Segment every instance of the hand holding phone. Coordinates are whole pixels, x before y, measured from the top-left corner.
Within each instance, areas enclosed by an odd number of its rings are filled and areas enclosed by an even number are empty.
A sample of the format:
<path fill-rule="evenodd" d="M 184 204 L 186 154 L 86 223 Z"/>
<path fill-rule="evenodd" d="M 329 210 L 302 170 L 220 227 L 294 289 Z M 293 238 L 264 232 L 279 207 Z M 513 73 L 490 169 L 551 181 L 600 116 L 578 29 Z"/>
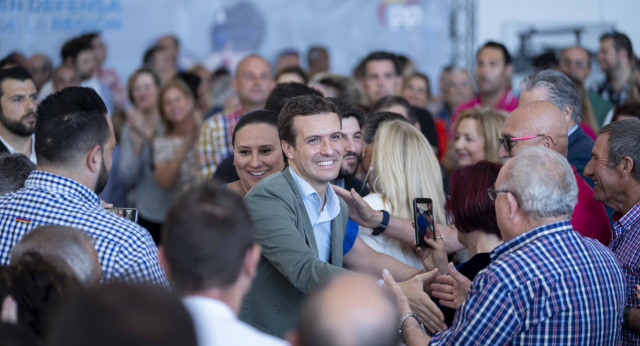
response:
<path fill-rule="evenodd" d="M 424 241 L 424 237 L 427 233 L 431 239 L 435 239 L 435 235 L 434 222 L 432 208 L 432 200 L 429 198 L 416 198 L 413 200 L 414 220 L 416 241 L 417 247 L 426 247 L 429 245 Z"/>
<path fill-rule="evenodd" d="M 109 212 L 128 219 L 129 220 L 133 222 L 138 223 L 138 210 L 135 208 L 107 208 L 106 210 Z"/>

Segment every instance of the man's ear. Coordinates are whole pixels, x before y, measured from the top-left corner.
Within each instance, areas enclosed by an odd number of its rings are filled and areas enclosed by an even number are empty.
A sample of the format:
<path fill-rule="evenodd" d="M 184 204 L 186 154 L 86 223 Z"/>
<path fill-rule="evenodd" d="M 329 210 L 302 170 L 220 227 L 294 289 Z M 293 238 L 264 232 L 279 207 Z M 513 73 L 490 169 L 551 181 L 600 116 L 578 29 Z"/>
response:
<path fill-rule="evenodd" d="M 258 261 L 260 260 L 261 250 L 260 244 L 256 243 L 250 247 L 246 252 L 244 258 L 243 269 L 243 273 L 249 278 L 253 279 L 256 273 Z"/>
<path fill-rule="evenodd" d="M 622 176 L 630 176 L 632 172 L 634 166 L 634 162 L 632 158 L 629 156 L 625 156 L 618 165 L 617 168 Z"/>
<path fill-rule="evenodd" d="M 395 79 L 395 93 L 399 95 L 402 89 L 403 81 L 403 77 L 401 76 L 397 76 Z"/>
<path fill-rule="evenodd" d="M 98 173 L 101 167 L 103 158 L 102 153 L 102 149 L 100 145 L 96 145 L 88 151 L 86 152 L 85 157 L 87 168 L 93 173 Z"/>
<path fill-rule="evenodd" d="M 544 146 L 552 150 L 556 147 L 556 142 L 553 137 L 549 135 L 545 135 L 543 138 L 544 142 Z"/>
<path fill-rule="evenodd" d="M 506 77 L 510 79 L 511 79 L 513 74 L 513 64 L 509 64 L 505 67 Z"/>
<path fill-rule="evenodd" d="M 293 150 L 294 150 L 290 143 L 284 140 L 281 140 L 281 146 L 284 153 L 288 160 L 293 160 Z"/>
<path fill-rule="evenodd" d="M 232 87 L 237 94 L 237 84 L 235 76 L 234 79 L 233 77 L 231 81 L 232 83 Z"/>
<path fill-rule="evenodd" d="M 517 216 L 518 210 L 519 210 L 519 206 L 517 201 L 515 197 L 516 196 L 511 193 L 507 193 L 506 196 L 507 197 L 508 215 L 510 220 L 514 220 Z"/>
<path fill-rule="evenodd" d="M 572 120 L 573 106 L 569 104 L 568 104 L 561 110 L 564 114 L 565 119 L 569 125 L 570 120 Z"/>

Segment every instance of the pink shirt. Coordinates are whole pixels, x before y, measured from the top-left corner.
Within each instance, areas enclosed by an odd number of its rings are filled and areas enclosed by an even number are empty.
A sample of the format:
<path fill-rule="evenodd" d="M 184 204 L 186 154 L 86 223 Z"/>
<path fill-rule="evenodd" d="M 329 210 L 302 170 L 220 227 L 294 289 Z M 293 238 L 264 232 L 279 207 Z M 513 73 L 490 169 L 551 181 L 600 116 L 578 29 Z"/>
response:
<path fill-rule="evenodd" d="M 516 109 L 518 105 L 518 99 L 516 95 L 510 90 L 512 89 L 507 89 L 505 93 L 498 103 L 493 107 L 497 109 L 505 111 L 509 113 Z M 452 119 L 452 124 L 455 124 L 458 114 L 463 110 L 475 107 L 481 107 L 481 100 L 479 95 L 474 98 L 460 105 L 454 112 Z M 450 132 L 450 136 L 453 137 L 453 131 L 455 131 L 455 126 L 452 126 Z"/>
<path fill-rule="evenodd" d="M 578 200 L 571 218 L 571 223 L 574 229 L 583 236 L 595 239 L 602 243 L 603 245 L 608 246 L 611 239 L 611 229 L 606 211 L 604 205 L 593 198 L 594 191 L 583 178 L 578 175 L 575 166 L 571 165 L 578 185 Z"/>

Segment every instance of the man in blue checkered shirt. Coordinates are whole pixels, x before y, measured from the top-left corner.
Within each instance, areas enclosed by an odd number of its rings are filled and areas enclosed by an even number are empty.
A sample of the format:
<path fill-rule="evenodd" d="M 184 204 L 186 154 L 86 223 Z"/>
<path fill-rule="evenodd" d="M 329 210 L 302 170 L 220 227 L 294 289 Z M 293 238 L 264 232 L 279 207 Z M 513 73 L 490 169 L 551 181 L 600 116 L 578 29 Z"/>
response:
<path fill-rule="evenodd" d="M 592 157 L 584 171 L 585 175 L 590 176 L 596 184 L 594 188 L 594 199 L 603 202 L 615 210 L 613 228 L 612 240 L 609 246 L 622 266 L 626 281 L 626 302 L 623 313 L 622 345 L 640 345 L 640 300 L 635 296 L 636 286 L 640 284 L 640 169 L 635 165 L 640 163 L 640 121 L 636 119 L 614 121 L 601 129 L 592 151 Z"/>
<path fill-rule="evenodd" d="M 439 344 L 518 345 L 530 344 L 579 345 L 615 345 L 620 343 L 622 310 L 625 302 L 624 279 L 621 268 L 612 252 L 596 240 L 582 237 L 573 230 L 569 219 L 577 200 L 577 186 L 574 174 L 566 159 L 557 153 L 542 147 L 524 148 L 518 155 L 508 161 L 501 170 L 493 189 L 488 190 L 490 198 L 494 200 L 498 223 L 504 243 L 491 252 L 492 263 L 475 277 L 470 289 L 468 299 L 459 309 L 450 329 L 436 334 L 431 338 L 422 331 L 414 318 L 405 318 L 402 326 L 403 334 L 409 345 Z M 400 298 L 402 293 L 387 274 L 385 278 Z M 399 299 L 404 314 L 410 310 L 406 299 Z"/>
<path fill-rule="evenodd" d="M 35 227 L 48 224 L 69 226 L 86 231 L 91 237 L 98 255 L 103 274 L 100 281 L 148 282 L 168 288 L 168 282 L 158 260 L 157 250 L 147 230 L 119 216 L 107 212 L 102 206 L 97 194 L 104 188 L 112 162 L 111 155 L 115 145 L 115 136 L 105 105 L 96 92 L 88 88 L 71 87 L 48 97 L 38 107 L 35 134 L 35 150 L 38 162 L 36 169 L 28 177 L 23 188 L 13 193 L 0 196 L 0 264 L 8 265 L 11 250 L 21 237 Z"/>

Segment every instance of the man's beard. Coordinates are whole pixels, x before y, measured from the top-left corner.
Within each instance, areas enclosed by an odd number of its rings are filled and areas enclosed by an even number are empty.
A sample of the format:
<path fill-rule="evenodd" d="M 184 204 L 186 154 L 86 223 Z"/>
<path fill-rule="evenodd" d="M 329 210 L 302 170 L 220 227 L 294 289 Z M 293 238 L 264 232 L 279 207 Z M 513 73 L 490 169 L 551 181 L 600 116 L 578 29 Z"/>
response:
<path fill-rule="evenodd" d="M 355 156 L 357 159 L 357 161 L 353 168 L 346 168 L 343 163 L 343 165 L 341 165 L 338 176 L 338 178 L 341 178 L 355 175 L 359 166 L 361 162 L 361 156 L 358 155 L 354 152 L 345 152 L 344 156 L 343 157 L 343 162 L 346 157 L 351 156 Z"/>
<path fill-rule="evenodd" d="M 105 163 L 104 165 L 104 160 L 103 158 L 102 162 L 98 177 L 94 188 L 94 193 L 99 194 L 103 191 L 105 186 L 106 186 L 108 180 L 109 172 L 106 168 Z"/>
<path fill-rule="evenodd" d="M 29 126 L 24 124 L 23 121 L 26 117 L 32 115 L 37 117 L 36 113 L 31 111 L 21 116 L 19 120 L 14 120 L 7 118 L 0 109 L 0 123 L 10 131 L 10 132 L 22 137 L 26 137 L 30 136 L 34 133 L 35 129 L 35 125 Z"/>

